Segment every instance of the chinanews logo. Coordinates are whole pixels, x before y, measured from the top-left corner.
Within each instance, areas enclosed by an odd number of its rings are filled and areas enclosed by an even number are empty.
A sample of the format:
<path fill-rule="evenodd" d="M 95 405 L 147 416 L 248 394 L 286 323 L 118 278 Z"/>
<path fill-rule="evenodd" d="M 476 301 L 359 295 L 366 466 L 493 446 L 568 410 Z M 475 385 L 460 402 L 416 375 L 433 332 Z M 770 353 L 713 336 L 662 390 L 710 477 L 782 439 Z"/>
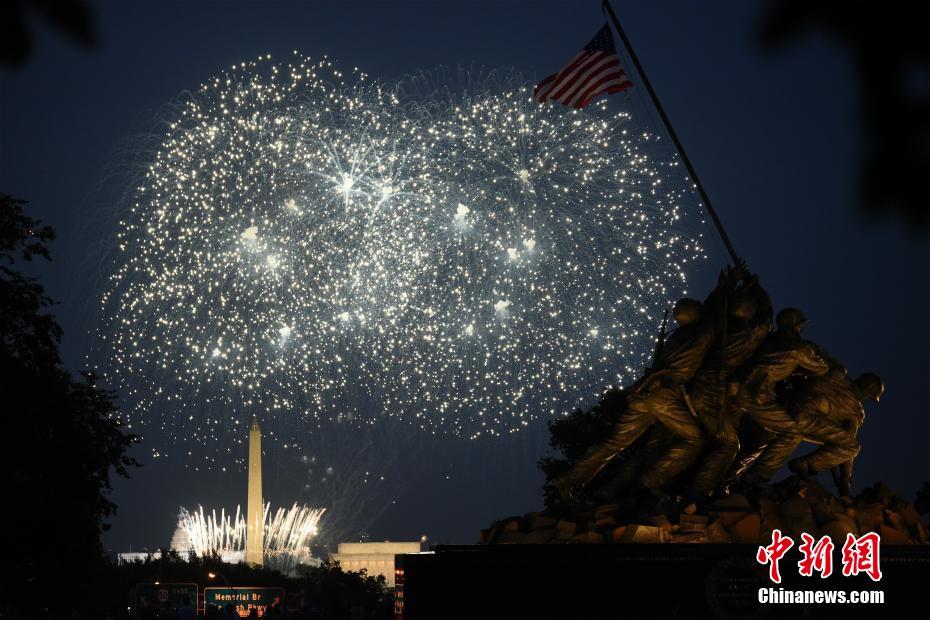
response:
<path fill-rule="evenodd" d="M 877 583 L 882 577 L 880 566 L 880 535 L 876 533 L 868 533 L 858 538 L 849 532 L 842 548 L 842 576 L 853 576 L 864 573 Z M 833 556 L 834 544 L 828 536 L 824 536 L 817 541 L 807 533 L 802 533 L 802 543 L 798 548 L 803 557 L 798 563 L 799 575 L 809 577 L 818 572 L 821 578 L 828 578 L 833 572 Z M 761 565 L 769 565 L 769 576 L 771 581 L 777 584 L 782 582 L 779 562 L 794 545 L 793 538 L 784 535 L 776 528 L 772 533 L 772 543 L 767 546 L 760 546 L 755 558 Z"/>
<path fill-rule="evenodd" d="M 781 588 L 763 587 L 758 590 L 758 603 L 778 603 L 867 604 L 884 603 L 884 592 L 880 590 L 845 591 L 839 590 L 788 590 Z M 841 573 L 845 578 L 865 574 L 875 583 L 882 579 L 880 564 L 880 534 L 868 533 L 860 537 L 848 532 L 841 550 Z M 816 573 L 824 580 L 834 574 L 834 543 L 828 535 L 817 539 L 803 532 L 798 550 L 802 557 L 797 563 L 799 576 L 812 577 Z M 775 528 L 769 545 L 759 547 L 756 554 L 756 561 L 763 566 L 768 566 L 769 579 L 775 584 L 783 583 L 780 562 L 795 544 L 794 540 Z"/>

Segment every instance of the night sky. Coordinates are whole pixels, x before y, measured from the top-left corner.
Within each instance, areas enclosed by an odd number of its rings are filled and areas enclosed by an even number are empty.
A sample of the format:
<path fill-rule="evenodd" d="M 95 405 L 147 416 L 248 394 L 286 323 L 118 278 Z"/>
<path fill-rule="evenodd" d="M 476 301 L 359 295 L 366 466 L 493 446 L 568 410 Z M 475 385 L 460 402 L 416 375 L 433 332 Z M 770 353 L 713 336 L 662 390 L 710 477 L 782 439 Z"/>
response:
<path fill-rule="evenodd" d="M 852 375 L 871 370 L 881 374 L 887 389 L 880 405 L 868 405 L 855 476 L 857 488 L 881 480 L 909 496 L 930 476 L 930 340 L 926 328 L 930 259 L 926 236 L 896 220 L 868 218 L 860 213 L 856 189 L 861 140 L 856 80 L 843 49 L 814 35 L 776 52 L 761 52 L 756 42 L 761 5 L 748 2 L 615 2 L 616 10 L 724 222 L 734 244 L 766 286 L 776 307 L 799 306 L 810 319 L 806 334 L 848 365 Z M 373 77 L 387 79 L 438 66 L 512 67 L 537 80 L 561 67 L 603 24 L 598 1 L 572 2 L 95 2 L 99 47 L 88 52 L 40 26 L 35 54 L 23 68 L 0 72 L 0 191 L 30 200 L 29 212 L 57 229 L 52 263 L 39 272 L 51 295 L 62 303 L 54 311 L 64 329 L 63 357 L 70 370 L 85 368 L 96 319 L 96 301 L 108 268 L 99 258 L 113 240 L 106 237 L 116 207 L 109 190 L 132 137 L 149 130 L 160 107 L 185 90 L 191 90 L 229 65 L 268 53 L 281 58 L 295 50 L 316 58 L 326 53 L 345 67 L 357 66 Z M 427 532 L 434 541 L 470 543 L 491 519 L 541 508 L 540 477 L 534 465 L 546 448 L 545 420 L 515 438 L 475 443 L 415 438 L 426 459 L 416 483 L 395 488 L 396 503 L 373 509 L 368 528 L 373 539 L 411 539 Z M 120 510 L 104 542 L 112 551 L 168 544 L 178 504 L 234 505 L 245 500 L 245 476 L 237 472 L 187 472 L 178 462 L 148 461 L 149 448 L 138 450 L 146 466 L 115 486 L 113 497 Z M 266 494 L 277 504 L 291 504 L 293 474 L 272 457 L 266 470 Z M 710 260 L 691 279 L 693 291 L 706 290 L 726 258 L 711 241 Z M 655 117 L 639 119 L 660 129 Z"/>

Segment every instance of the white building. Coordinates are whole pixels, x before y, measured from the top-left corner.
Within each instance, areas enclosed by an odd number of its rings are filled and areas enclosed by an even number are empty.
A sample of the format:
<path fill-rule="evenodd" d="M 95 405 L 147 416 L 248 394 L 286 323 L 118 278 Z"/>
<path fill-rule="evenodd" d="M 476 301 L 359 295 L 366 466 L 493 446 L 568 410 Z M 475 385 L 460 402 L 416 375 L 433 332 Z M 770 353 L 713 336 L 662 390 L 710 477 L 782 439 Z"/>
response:
<path fill-rule="evenodd" d="M 178 525 L 172 536 L 170 544 L 170 550 L 178 553 L 180 557 L 186 560 L 188 558 L 191 548 L 189 536 L 186 530 Z M 144 561 L 149 557 L 155 560 L 161 559 L 161 550 L 151 552 L 126 552 L 117 554 L 117 562 L 120 564 L 128 562 L 140 562 Z M 245 555 L 243 551 L 232 551 L 221 554 L 221 557 L 224 562 L 231 563 L 238 563 L 244 560 Z"/>
<path fill-rule="evenodd" d="M 155 560 L 161 559 L 161 551 L 155 551 L 153 552 L 125 552 L 117 554 L 117 563 L 119 564 L 137 562 L 143 562 L 150 557 Z"/>
<path fill-rule="evenodd" d="M 339 543 L 337 553 L 331 557 L 338 562 L 344 571 L 360 572 L 364 568 L 369 576 L 376 576 L 381 575 L 385 577 L 386 585 L 390 587 L 394 587 L 395 554 L 421 553 L 421 542 L 386 542 L 357 542 Z"/>

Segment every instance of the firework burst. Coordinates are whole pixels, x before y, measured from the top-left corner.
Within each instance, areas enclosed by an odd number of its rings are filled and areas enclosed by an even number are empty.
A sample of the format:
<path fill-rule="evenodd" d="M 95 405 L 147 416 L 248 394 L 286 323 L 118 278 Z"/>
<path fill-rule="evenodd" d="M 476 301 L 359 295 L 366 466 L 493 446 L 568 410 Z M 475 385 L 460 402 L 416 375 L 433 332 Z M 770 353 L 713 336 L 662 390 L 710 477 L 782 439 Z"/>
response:
<path fill-rule="evenodd" d="M 603 104 L 586 113 L 536 103 L 519 75 L 474 74 L 454 87 L 434 87 L 435 77 L 416 77 L 391 85 L 372 82 L 356 70 L 345 76 L 330 62 L 295 58 L 280 64 L 265 58 L 233 67 L 179 104 L 134 191 L 131 209 L 120 225 L 116 266 L 103 301 L 108 369 L 133 404 L 130 416 L 202 445 L 227 437 L 256 412 L 279 442 L 300 443 L 299 421 L 344 421 L 371 425 L 384 415 L 408 421 L 422 430 L 474 437 L 516 432 L 538 417 L 568 411 L 608 385 L 621 383 L 641 368 L 663 307 L 684 290 L 687 264 L 703 256 L 690 185 L 672 157 L 657 158 L 654 138 L 637 127 L 626 113 L 610 113 Z"/>

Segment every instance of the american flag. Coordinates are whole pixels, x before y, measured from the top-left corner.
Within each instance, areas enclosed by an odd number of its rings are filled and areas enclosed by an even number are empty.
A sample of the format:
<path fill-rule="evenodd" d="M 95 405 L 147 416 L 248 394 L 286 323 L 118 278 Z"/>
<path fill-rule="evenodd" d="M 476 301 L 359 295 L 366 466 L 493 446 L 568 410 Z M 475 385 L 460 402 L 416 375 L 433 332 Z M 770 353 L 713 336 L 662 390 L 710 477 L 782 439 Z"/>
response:
<path fill-rule="evenodd" d="M 605 24 L 590 42 L 557 73 L 547 77 L 534 88 L 534 98 L 541 102 L 551 99 L 578 109 L 584 108 L 596 97 L 604 93 L 610 94 L 619 92 L 633 86 L 620 64 L 609 26 Z"/>

